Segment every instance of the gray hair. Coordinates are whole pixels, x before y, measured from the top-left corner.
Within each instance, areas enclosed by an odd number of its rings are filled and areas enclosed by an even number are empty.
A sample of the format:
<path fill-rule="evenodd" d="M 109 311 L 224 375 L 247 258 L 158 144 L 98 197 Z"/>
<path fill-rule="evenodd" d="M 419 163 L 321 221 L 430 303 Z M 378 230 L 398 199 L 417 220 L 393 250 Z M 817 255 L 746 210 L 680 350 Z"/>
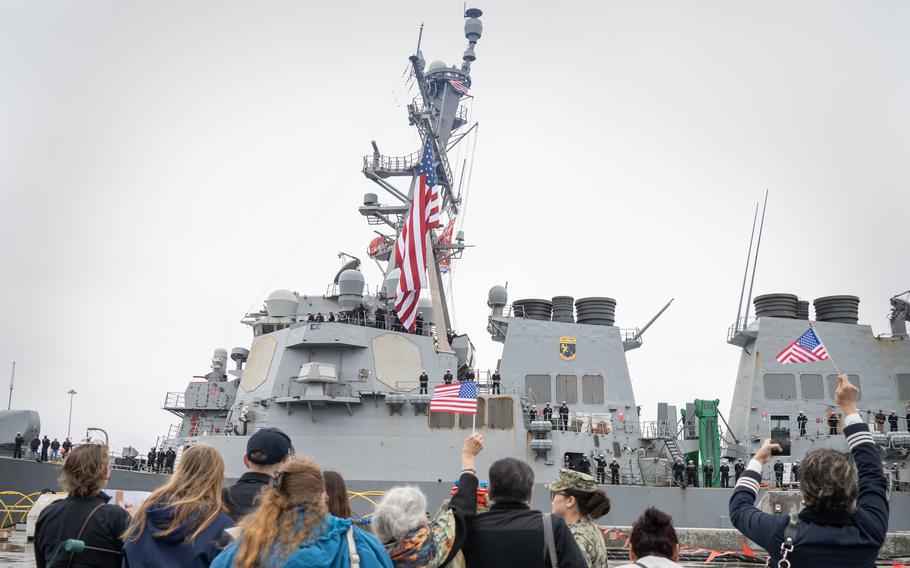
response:
<path fill-rule="evenodd" d="M 386 543 L 400 540 L 410 531 L 422 526 L 427 520 L 426 514 L 427 500 L 422 491 L 416 486 L 393 487 L 375 507 L 372 520 L 372 529 L 381 542 Z"/>
<path fill-rule="evenodd" d="M 811 452 L 804 459 L 800 467 L 800 489 L 806 506 L 820 512 L 843 514 L 854 512 L 858 493 L 858 476 L 851 455 L 830 449 L 820 449 Z"/>

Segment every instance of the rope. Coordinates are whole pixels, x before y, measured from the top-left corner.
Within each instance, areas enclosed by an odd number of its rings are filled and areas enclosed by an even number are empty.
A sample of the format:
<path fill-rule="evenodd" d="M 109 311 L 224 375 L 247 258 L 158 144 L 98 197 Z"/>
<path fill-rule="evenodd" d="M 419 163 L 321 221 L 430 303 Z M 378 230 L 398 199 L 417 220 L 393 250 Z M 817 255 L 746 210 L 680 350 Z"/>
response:
<path fill-rule="evenodd" d="M 0 522 L 0 528 L 4 528 L 24 521 L 28 513 L 35 504 L 35 497 L 40 496 L 40 492 L 31 493 L 27 495 L 16 491 L 0 491 L 0 504 L 3 508 L 3 516 Z M 12 505 L 8 504 L 4 496 L 17 496 L 20 498 Z M 12 517 L 16 514 L 20 514 L 18 522 Z M 21 503 L 28 501 L 25 505 Z"/>

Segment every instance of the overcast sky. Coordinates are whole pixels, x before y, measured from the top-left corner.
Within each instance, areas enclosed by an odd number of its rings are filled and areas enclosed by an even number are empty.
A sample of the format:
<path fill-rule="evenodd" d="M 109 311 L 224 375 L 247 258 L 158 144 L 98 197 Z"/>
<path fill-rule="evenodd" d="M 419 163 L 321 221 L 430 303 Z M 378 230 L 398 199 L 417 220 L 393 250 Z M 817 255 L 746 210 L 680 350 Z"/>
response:
<path fill-rule="evenodd" d="M 461 1 L 325 3 L 285 2 L 112 2 L 3 2 L 0 7 L 0 383 L 17 360 L 13 408 L 38 409 L 48 435 L 65 436 L 69 389 L 76 389 L 73 432 L 97 425 L 111 432 L 113 446 L 148 447 L 176 419 L 160 409 L 167 391 L 183 391 L 191 376 L 206 373 L 213 348 L 249 346 L 252 331 L 238 321 L 274 287 L 321 294 L 339 266 L 339 250 L 364 258 L 372 231 L 356 211 L 364 193 L 376 189 L 358 171 L 373 137 L 386 155 L 407 154 L 419 147 L 406 121 L 402 74 L 423 21 L 425 59 L 458 63 L 465 45 Z M 496 2 L 487 4 L 473 72 L 474 119 L 481 123 L 464 228 L 471 249 L 456 267 L 454 285 L 457 329 L 471 334 L 483 369 L 493 366 L 502 349 L 485 334 L 488 287 L 508 281 L 510 297 L 614 296 L 620 327 L 643 325 L 671 296 L 677 299 L 628 359 L 638 401 L 652 418 L 657 402 L 719 397 L 727 414 L 740 352 L 724 340 L 734 320 L 755 202 L 771 190 L 755 293 L 790 292 L 808 299 L 830 294 L 858 294 L 861 322 L 886 333 L 889 296 L 910 288 L 906 246 L 910 151 L 910 5 L 905 2 Z M 371 285 L 380 283 L 377 268 L 366 265 Z"/>

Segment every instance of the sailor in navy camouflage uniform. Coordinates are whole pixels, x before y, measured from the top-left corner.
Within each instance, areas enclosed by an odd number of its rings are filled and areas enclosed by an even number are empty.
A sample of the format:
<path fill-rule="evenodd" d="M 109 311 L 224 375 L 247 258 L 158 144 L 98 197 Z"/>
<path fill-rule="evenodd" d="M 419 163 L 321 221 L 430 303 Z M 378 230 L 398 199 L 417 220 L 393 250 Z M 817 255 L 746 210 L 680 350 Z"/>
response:
<path fill-rule="evenodd" d="M 792 550 L 786 556 L 793 566 L 849 567 L 853 568 L 874 567 L 888 527 L 889 505 L 887 498 L 887 481 L 880 466 L 880 458 L 867 425 L 862 420 L 855 405 L 859 391 L 847 379 L 847 375 L 839 375 L 835 397 L 845 416 L 843 432 L 855 463 L 856 473 L 848 461 L 830 453 L 834 450 L 815 450 L 803 460 L 801 471 L 801 492 L 806 506 L 799 514 Z M 754 506 L 762 476 L 762 466 L 771 460 L 771 450 L 780 446 L 768 440 L 751 461 L 738 482 L 729 503 L 730 520 L 738 530 L 770 553 L 772 566 L 776 566 L 781 556 L 781 545 L 790 520 L 788 516 L 763 513 Z M 824 472 L 811 466 L 823 464 L 837 467 L 843 478 L 823 486 L 841 488 L 832 492 L 841 498 L 837 502 L 830 491 L 817 492 L 816 480 L 834 477 L 828 467 Z"/>

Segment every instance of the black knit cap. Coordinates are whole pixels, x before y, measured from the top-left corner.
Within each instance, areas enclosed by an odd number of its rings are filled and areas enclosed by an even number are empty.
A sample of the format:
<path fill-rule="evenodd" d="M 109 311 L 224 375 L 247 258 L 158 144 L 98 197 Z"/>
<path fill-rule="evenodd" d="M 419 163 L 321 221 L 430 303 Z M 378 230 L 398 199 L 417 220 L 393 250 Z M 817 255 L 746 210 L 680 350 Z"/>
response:
<path fill-rule="evenodd" d="M 261 465 L 269 465 L 281 462 L 286 459 L 289 455 L 294 456 L 294 449 L 290 439 L 284 432 L 277 428 L 271 427 L 267 427 L 259 430 L 251 436 L 248 441 L 246 453 L 251 462 Z M 261 459 L 254 459 L 252 455 L 255 452 L 261 453 L 255 457 Z"/>

